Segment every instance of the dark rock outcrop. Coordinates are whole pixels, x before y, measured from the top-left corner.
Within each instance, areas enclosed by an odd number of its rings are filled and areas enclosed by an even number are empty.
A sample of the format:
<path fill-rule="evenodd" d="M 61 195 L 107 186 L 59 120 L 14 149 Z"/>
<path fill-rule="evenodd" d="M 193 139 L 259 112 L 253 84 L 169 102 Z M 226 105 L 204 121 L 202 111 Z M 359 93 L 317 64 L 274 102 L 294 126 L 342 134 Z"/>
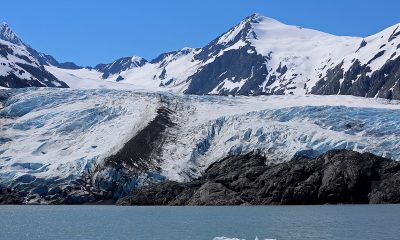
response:
<path fill-rule="evenodd" d="M 56 77 L 46 70 L 44 66 L 34 62 L 26 55 L 22 55 L 18 54 L 9 46 L 5 44 L 0 43 L 0 58 L 6 61 L 8 63 L 2 63 L 0 67 L 9 67 L 13 70 L 5 75 L 0 77 L 0 86 L 10 88 L 37 87 L 53 87 L 68 88 L 68 85 L 62 81 L 58 80 Z M 16 57 L 22 60 L 26 63 L 9 60 L 14 58 L 12 57 Z M 32 76 L 28 79 L 23 75 L 28 73 Z"/>
<path fill-rule="evenodd" d="M 365 97 L 375 97 L 400 100 L 400 86 L 399 82 L 400 70 L 400 56 L 394 59 L 390 59 L 384 64 L 382 68 L 370 74 L 371 70 L 368 64 L 361 65 L 359 60 L 355 60 L 353 64 L 347 72 L 344 72 L 342 68 L 342 64 L 340 64 L 334 68 L 328 70 L 326 76 L 318 82 L 315 87 L 311 90 L 311 94 L 324 95 L 340 94 L 341 95 L 349 95 Z M 381 51 L 374 56 L 370 61 L 371 62 L 383 55 L 384 51 Z"/>
<path fill-rule="evenodd" d="M 123 71 L 134 68 L 144 66 L 147 62 L 147 60 L 139 57 L 123 57 L 111 63 L 107 64 L 99 64 L 94 67 L 94 69 L 99 71 L 103 73 L 102 78 L 106 79 L 107 78 L 112 75 L 120 73 Z"/>
<path fill-rule="evenodd" d="M 250 154 L 243 156 L 229 157 L 213 164 L 207 169 L 201 178 L 188 183 L 167 182 L 143 187 L 135 190 L 131 196 L 121 199 L 117 203 L 123 205 L 237 205 L 246 204 L 257 205 L 280 204 L 341 204 L 400 203 L 400 163 L 367 153 L 363 154 L 346 150 L 334 150 L 313 159 L 304 158 L 275 165 L 266 165 L 266 158 L 258 155 Z"/>
<path fill-rule="evenodd" d="M 231 50 L 218 57 L 211 63 L 203 67 L 190 78 L 190 84 L 188 88 L 185 92 L 187 94 L 193 94 L 202 95 L 207 94 L 217 88 L 219 95 L 256 95 L 262 92 L 262 87 L 260 87 L 267 77 L 268 75 L 268 71 L 265 62 L 269 59 L 257 53 L 253 47 L 247 46 L 236 50 Z M 244 79 L 248 79 L 239 90 L 239 87 L 229 90 L 224 90 L 224 80 L 230 80 L 234 83 L 238 83 Z"/>
<path fill-rule="evenodd" d="M 0 205 L 7 204 L 19 204 L 23 203 L 23 197 L 14 191 L 12 189 L 0 186 Z"/>
<path fill-rule="evenodd" d="M 82 68 L 71 62 L 60 63 L 51 56 L 37 51 L 20 39 L 6 23 L 0 23 L 0 40 L 4 40 L 0 44 L 0 58 L 2 61 L 0 68 L 4 68 L 3 73 L 0 77 L 0 86 L 8 88 L 40 87 L 53 87 L 68 88 L 68 85 L 64 82 L 56 78 L 56 77 L 46 70 L 45 66 L 56 66 L 60 68 L 71 69 L 79 69 Z M 28 72 L 30 75 L 26 76 Z"/>

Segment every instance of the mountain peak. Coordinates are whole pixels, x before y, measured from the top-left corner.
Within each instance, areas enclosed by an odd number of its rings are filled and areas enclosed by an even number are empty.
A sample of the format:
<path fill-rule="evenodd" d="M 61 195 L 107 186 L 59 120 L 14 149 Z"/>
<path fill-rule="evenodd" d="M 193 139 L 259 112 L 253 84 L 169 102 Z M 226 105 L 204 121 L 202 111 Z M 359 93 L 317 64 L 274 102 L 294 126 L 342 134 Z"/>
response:
<path fill-rule="evenodd" d="M 0 22 L 0 39 L 6 41 L 10 42 L 17 45 L 23 45 L 23 43 L 22 41 L 17 35 L 10 27 L 6 22 L 2 22 L 1 24 Z"/>
<path fill-rule="evenodd" d="M 224 44 L 235 43 L 239 41 L 245 42 L 249 39 L 257 38 L 255 31 L 256 28 L 261 25 L 270 28 L 277 28 L 286 26 L 286 25 L 272 18 L 266 17 L 258 13 L 254 13 L 243 20 L 237 25 L 221 36 L 218 40 L 218 44 Z"/>
<path fill-rule="evenodd" d="M 260 19 L 264 17 L 264 16 L 259 13 L 253 13 L 253 14 L 247 17 L 246 20 L 251 21 L 255 21 Z"/>
<path fill-rule="evenodd" d="M 244 22 L 248 22 L 252 24 L 264 23 L 265 24 L 273 24 L 286 25 L 281 22 L 273 18 L 268 17 L 261 15 L 263 14 L 257 13 L 255 13 L 247 17 L 242 21 Z"/>
<path fill-rule="evenodd" d="M 131 62 L 141 63 L 142 62 L 147 62 L 147 60 L 142 57 L 136 55 L 132 55 L 134 56 L 131 56 Z"/>

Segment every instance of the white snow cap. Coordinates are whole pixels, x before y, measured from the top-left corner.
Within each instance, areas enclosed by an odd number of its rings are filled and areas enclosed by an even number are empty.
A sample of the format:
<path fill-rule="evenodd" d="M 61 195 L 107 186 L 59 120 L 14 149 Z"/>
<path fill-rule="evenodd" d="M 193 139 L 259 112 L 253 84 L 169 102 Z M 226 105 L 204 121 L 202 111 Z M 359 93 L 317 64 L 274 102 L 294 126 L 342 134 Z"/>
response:
<path fill-rule="evenodd" d="M 269 22 L 275 24 L 280 24 L 285 25 L 285 24 L 273 18 L 267 17 L 259 13 L 254 13 L 245 19 L 245 21 L 249 21 L 249 20 L 253 22 L 261 22 L 261 21 L 265 22 Z"/>
<path fill-rule="evenodd" d="M 139 56 L 135 55 L 131 57 L 131 61 L 134 62 L 140 62 L 144 60 L 146 61 L 147 60 Z"/>

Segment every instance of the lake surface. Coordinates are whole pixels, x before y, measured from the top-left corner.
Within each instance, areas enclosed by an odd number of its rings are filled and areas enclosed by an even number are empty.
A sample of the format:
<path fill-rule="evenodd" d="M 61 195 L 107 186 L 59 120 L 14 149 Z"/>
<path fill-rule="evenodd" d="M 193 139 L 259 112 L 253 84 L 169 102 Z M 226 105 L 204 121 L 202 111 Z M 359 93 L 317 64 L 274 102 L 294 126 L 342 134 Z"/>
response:
<path fill-rule="evenodd" d="M 33 239 L 80 239 L 84 240 L 97 239 L 125 239 L 134 240 L 138 239 L 165 240 L 207 240 L 231 238 L 254 240 L 258 235 L 258 239 L 275 239 L 279 240 L 292 239 L 338 240 L 351 239 L 357 240 L 361 239 L 366 240 L 400 239 L 400 205 L 357 205 L 327 206 L 277 206 L 221 207 L 129 207 L 107 206 L 0 206 L 0 240 Z"/>

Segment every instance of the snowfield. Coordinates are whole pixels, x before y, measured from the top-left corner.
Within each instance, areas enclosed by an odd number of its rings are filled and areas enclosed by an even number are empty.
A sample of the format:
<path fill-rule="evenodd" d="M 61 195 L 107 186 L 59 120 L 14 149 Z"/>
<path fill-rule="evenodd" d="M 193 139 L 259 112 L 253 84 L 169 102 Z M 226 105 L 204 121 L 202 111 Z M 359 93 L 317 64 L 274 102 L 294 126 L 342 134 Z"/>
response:
<path fill-rule="evenodd" d="M 45 66 L 46 70 L 52 73 L 56 77 L 63 80 L 70 88 L 75 89 L 122 89 L 120 90 L 128 89 L 140 91 L 141 90 L 151 91 L 152 90 L 158 90 L 158 88 L 151 88 L 123 82 L 118 83 L 114 81 L 101 79 L 102 73 L 95 70 L 83 68 L 84 69 L 64 69 L 52 66 Z"/>
<path fill-rule="evenodd" d="M 49 89 L 6 89 L 0 90 L 0 128 L 2 132 L 0 139 L 0 174 L 1 184 L 13 185 L 17 181 L 21 184 L 39 184 L 45 181 L 57 181 L 65 184 L 81 176 L 84 171 L 102 163 L 106 157 L 112 155 L 122 148 L 127 141 L 132 138 L 155 118 L 160 107 L 165 106 L 172 110 L 169 117 L 176 125 L 165 128 L 165 139 L 157 152 L 160 159 L 159 174 L 169 179 L 183 181 L 199 176 L 204 169 L 212 163 L 228 155 L 245 153 L 256 150 L 266 155 L 271 163 L 289 160 L 293 157 L 314 156 L 335 148 L 344 148 L 362 152 L 366 151 L 395 160 L 400 160 L 400 102 L 394 101 L 344 96 L 275 96 L 241 97 L 200 96 L 176 95 L 164 92 L 146 93 L 138 91 L 104 89 L 94 90 Z"/>

